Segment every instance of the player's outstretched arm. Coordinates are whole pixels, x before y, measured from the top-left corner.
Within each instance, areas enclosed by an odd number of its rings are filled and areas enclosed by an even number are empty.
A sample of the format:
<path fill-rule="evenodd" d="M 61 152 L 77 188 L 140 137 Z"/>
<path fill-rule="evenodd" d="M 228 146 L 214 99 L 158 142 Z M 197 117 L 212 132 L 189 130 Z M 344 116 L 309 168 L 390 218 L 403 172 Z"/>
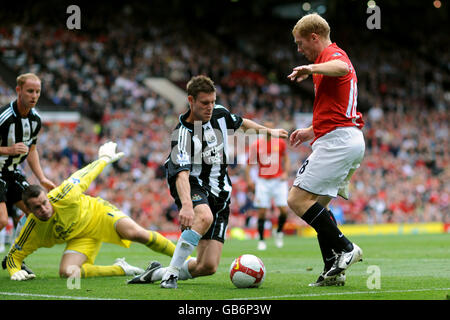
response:
<path fill-rule="evenodd" d="M 116 152 L 117 144 L 113 142 L 108 142 L 100 146 L 98 153 L 98 160 L 93 162 L 72 174 L 69 179 L 64 182 L 60 187 L 60 188 L 64 189 L 67 183 L 70 183 L 74 185 L 78 185 L 81 189 L 81 193 L 85 191 L 96 177 L 102 172 L 105 166 L 118 160 L 125 155 L 123 152 Z"/>
<path fill-rule="evenodd" d="M 349 65 L 345 62 L 341 60 L 337 59 L 333 60 L 331 60 L 323 63 L 310 65 L 311 66 L 311 70 L 313 74 L 320 74 L 328 76 L 335 77 L 343 76 L 349 73 L 350 71 Z"/>
<path fill-rule="evenodd" d="M 308 78 L 309 75 L 312 74 L 312 70 L 311 65 L 304 65 L 300 66 L 294 67 L 291 73 L 286 77 L 292 81 L 300 82 Z"/>
<path fill-rule="evenodd" d="M 39 241 L 42 235 L 39 235 L 36 231 L 36 221 L 30 217 L 28 217 L 26 222 L 19 235 L 15 240 L 8 253 L 6 257 L 5 265 L 8 272 L 10 276 L 11 280 L 19 281 L 28 280 L 34 278 L 36 274 L 28 274 L 27 270 L 22 270 L 22 263 L 24 259 L 40 247 Z"/>
<path fill-rule="evenodd" d="M 250 130 L 248 129 L 254 130 L 254 133 L 265 133 L 272 136 L 273 137 L 277 137 L 285 139 L 287 139 L 288 135 L 288 132 L 284 129 L 277 128 L 275 129 L 266 127 L 255 122 L 249 119 L 244 118 L 241 126 L 244 130 L 245 131 Z"/>
<path fill-rule="evenodd" d="M 27 161 L 31 169 L 34 174 L 38 179 L 41 185 L 47 189 L 49 191 L 55 188 L 56 188 L 56 184 L 47 178 L 44 174 L 40 164 L 39 155 L 35 144 L 33 144 L 29 149 L 29 153 L 27 159 Z"/>
<path fill-rule="evenodd" d="M 320 74 L 328 76 L 335 77 L 343 76 L 349 73 L 350 71 L 349 65 L 345 62 L 341 60 L 335 59 L 323 63 L 306 65 L 298 66 L 292 69 L 292 73 L 287 76 L 292 81 L 300 82 L 304 80 L 311 74 Z"/>
<path fill-rule="evenodd" d="M 194 222 L 194 211 L 191 196 L 191 189 L 189 181 L 189 171 L 182 171 L 177 174 L 176 182 L 176 186 L 182 206 L 179 213 L 179 219 L 182 230 L 191 228 Z"/>

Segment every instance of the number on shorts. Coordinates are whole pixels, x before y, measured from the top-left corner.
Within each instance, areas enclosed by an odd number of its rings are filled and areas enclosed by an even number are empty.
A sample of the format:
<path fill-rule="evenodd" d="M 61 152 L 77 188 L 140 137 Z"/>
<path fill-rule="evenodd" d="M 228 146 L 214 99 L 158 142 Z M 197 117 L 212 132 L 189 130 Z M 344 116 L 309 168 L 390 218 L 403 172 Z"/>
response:
<path fill-rule="evenodd" d="M 299 174 L 302 174 L 305 170 L 305 169 L 309 162 L 308 158 L 303 164 L 301 168 L 299 170 Z"/>

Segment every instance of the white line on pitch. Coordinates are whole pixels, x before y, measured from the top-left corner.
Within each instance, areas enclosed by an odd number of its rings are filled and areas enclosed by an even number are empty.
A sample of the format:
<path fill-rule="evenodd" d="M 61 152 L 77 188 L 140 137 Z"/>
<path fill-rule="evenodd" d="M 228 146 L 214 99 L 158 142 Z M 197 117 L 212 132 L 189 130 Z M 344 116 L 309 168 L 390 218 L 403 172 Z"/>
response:
<path fill-rule="evenodd" d="M 84 300 L 127 300 L 125 299 L 119 299 L 99 298 L 88 297 L 72 296 L 60 296 L 56 295 L 38 294 L 25 293 L 5 292 L 0 292 L 0 295 L 15 296 L 22 296 L 37 297 L 48 298 L 63 299 Z"/>
<path fill-rule="evenodd" d="M 281 298 L 300 297 L 313 297 L 326 296 L 343 295 L 366 294 L 390 293 L 401 293 L 412 292 L 435 291 L 441 291 L 450 290 L 450 288 L 423 288 L 425 289 L 420 289 L 398 290 L 376 290 L 366 291 L 344 292 L 325 293 L 307 294 L 298 294 L 290 295 L 272 296 L 260 297 L 238 298 L 234 298 L 229 300 L 247 300 L 268 299 L 277 299 Z"/>

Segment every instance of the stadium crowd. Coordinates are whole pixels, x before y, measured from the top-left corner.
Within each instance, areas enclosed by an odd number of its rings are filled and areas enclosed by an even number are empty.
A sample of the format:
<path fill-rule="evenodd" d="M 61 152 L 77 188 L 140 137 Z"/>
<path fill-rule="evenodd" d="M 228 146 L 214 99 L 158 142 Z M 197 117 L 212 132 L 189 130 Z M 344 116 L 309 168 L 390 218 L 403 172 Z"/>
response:
<path fill-rule="evenodd" d="M 297 127 L 293 114 L 312 111 L 311 81 L 306 81 L 302 92 L 293 91 L 282 79 L 302 61 L 295 49 L 288 28 L 286 37 L 269 37 L 262 32 L 253 32 L 251 36 L 239 32 L 237 47 L 233 48 L 221 42 L 221 38 L 197 29 L 183 29 L 180 24 L 154 25 L 150 22 L 138 25 L 123 21 L 120 27 L 108 28 L 101 34 L 86 34 L 74 36 L 74 32 L 47 25 L 14 25 L 0 29 L 1 57 L 16 73 L 35 72 L 43 81 L 43 92 L 57 105 L 87 114 L 92 107 L 102 108 L 102 118 L 95 127 L 84 121 L 74 129 L 53 124 L 44 126 L 38 142 L 42 165 L 48 178 L 59 183 L 72 172 L 94 159 L 99 144 L 107 140 L 115 141 L 126 156 L 92 184 L 90 192 L 114 203 L 144 227 L 168 231 L 178 229 L 176 210 L 166 184 L 163 164 L 170 148 L 169 134 L 179 119 L 171 103 L 144 85 L 143 80 L 149 76 L 165 77 L 182 87 L 195 74 L 206 74 L 214 80 L 218 88 L 217 102 L 246 117 L 258 120 L 271 119 L 290 132 Z M 450 221 L 449 114 L 450 93 L 444 84 L 449 82 L 449 74 L 419 54 L 412 54 L 405 49 L 391 50 L 395 43 L 387 41 L 385 45 L 349 43 L 349 53 L 358 74 L 358 97 L 367 107 L 362 110 L 365 121 L 366 154 L 361 167 L 352 178 L 350 201 L 338 199 L 333 204 L 337 211 L 343 211 L 345 223 L 365 223 Z M 234 188 L 230 226 L 244 226 L 247 215 L 252 215 L 252 194 L 248 191 L 243 172 L 245 153 L 235 154 L 237 164 L 231 165 L 230 170 Z M 309 143 L 288 151 L 292 165 L 290 186 L 297 169 L 310 152 Z M 0 94 L 2 98 L 13 93 L 0 79 Z M 260 36 L 275 42 L 262 45 Z M 291 215 L 289 221 L 300 224 L 301 220 Z"/>

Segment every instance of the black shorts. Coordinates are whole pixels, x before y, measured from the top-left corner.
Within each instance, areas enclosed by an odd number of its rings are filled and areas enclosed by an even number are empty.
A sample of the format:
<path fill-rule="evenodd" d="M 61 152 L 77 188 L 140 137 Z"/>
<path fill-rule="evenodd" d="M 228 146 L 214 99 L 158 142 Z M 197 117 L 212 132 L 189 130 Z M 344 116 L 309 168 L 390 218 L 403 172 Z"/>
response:
<path fill-rule="evenodd" d="M 210 227 L 206 233 L 201 239 L 204 240 L 216 240 L 224 243 L 226 231 L 227 229 L 230 210 L 229 206 L 230 202 L 219 198 L 211 194 L 202 187 L 196 184 L 191 184 L 191 198 L 194 207 L 200 204 L 207 204 L 210 208 L 213 215 L 213 221 Z M 170 186 L 171 195 L 172 195 L 179 210 L 182 208 L 181 203 L 175 186 Z"/>
<path fill-rule="evenodd" d="M 16 170 L 15 172 L 0 173 L 0 202 L 5 202 L 7 206 L 8 210 L 8 216 L 14 217 L 16 213 L 12 205 L 22 200 L 22 191 L 30 185 L 23 174 Z"/>

